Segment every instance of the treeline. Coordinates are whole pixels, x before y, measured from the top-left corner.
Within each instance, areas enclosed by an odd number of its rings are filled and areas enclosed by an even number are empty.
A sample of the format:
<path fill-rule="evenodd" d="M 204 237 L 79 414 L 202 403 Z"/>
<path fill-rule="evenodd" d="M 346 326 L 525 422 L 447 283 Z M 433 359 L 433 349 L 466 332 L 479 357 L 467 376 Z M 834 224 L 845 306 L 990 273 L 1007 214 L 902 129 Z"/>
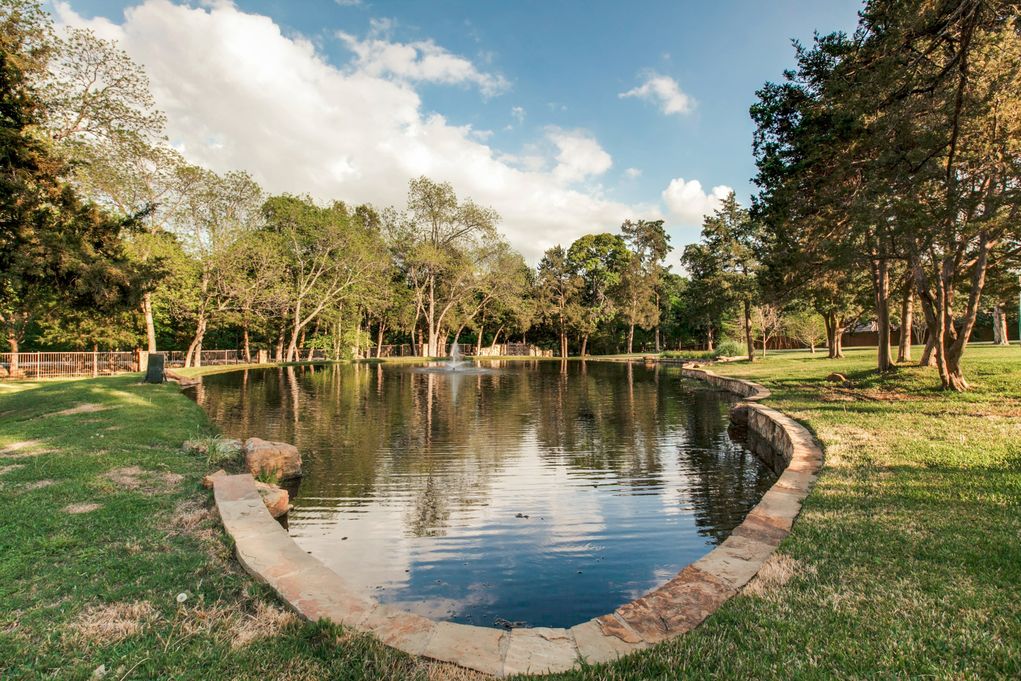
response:
<path fill-rule="evenodd" d="M 696 287 L 706 292 L 704 315 L 711 327 L 718 327 L 724 311 L 737 305 L 748 354 L 754 356 L 753 331 L 790 311 L 814 310 L 824 319 L 831 356 L 841 356 L 841 333 L 861 320 L 873 321 L 879 335 L 877 367 L 882 373 L 894 367 L 890 338 L 893 324 L 902 327 L 899 361 L 910 361 L 910 329 L 921 324 L 926 344 L 921 363 L 936 365 L 944 389 L 967 389 L 960 361 L 977 323 L 991 309 L 996 340 L 1007 343 L 1006 310 L 1016 306 L 1021 238 L 1021 44 L 1018 1 L 966 0 L 924 2 L 866 1 L 856 33 L 818 35 L 810 46 L 795 45 L 797 67 L 758 91 L 750 113 L 757 127 L 754 139 L 758 193 L 747 212 L 731 199 L 705 223 L 702 243 L 685 249 L 684 260 Z"/>
<path fill-rule="evenodd" d="M 269 348 L 278 359 L 295 360 L 302 348 L 324 348 L 341 358 L 387 342 L 413 343 L 417 354 L 435 356 L 452 340 L 479 346 L 512 338 L 558 347 L 561 353 L 632 350 L 636 343 L 661 345 L 662 319 L 670 319 L 680 281 L 662 266 L 670 247 L 661 221 L 626 221 L 618 233 L 582 237 L 568 248 L 551 248 L 536 271 L 498 233 L 499 216 L 490 209 L 457 197 L 452 186 L 423 177 L 410 181 L 406 210 L 334 202 L 323 206 L 307 196 L 267 196 L 251 176 L 242 171 L 219 174 L 187 162 L 165 137 L 164 116 L 155 107 L 145 72 L 115 45 L 83 29 L 56 35 L 49 17 L 34 2 L 16 0 L 3 5 L 3 126 L 6 179 L 0 320 L 9 349 L 187 349 L 186 366 L 200 360 L 202 347 Z"/>

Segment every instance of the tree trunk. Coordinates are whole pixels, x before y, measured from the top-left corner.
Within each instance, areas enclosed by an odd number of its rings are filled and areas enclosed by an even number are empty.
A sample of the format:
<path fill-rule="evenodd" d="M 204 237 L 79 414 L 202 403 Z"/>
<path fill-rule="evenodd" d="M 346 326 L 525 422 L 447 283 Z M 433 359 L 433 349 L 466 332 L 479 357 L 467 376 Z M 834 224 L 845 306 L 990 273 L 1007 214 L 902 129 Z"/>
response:
<path fill-rule="evenodd" d="M 206 319 L 204 315 L 200 315 L 197 324 L 195 335 L 187 351 L 184 363 L 185 367 L 202 367 L 201 361 L 202 343 L 206 327 Z"/>
<path fill-rule="evenodd" d="M 707 352 L 714 352 L 714 331 L 712 326 L 709 326 L 707 330 Z"/>
<path fill-rule="evenodd" d="M 284 357 L 285 329 L 281 326 L 277 336 L 276 342 L 275 355 L 277 361 L 283 361 Z"/>
<path fill-rule="evenodd" d="M 484 330 L 484 323 L 480 321 L 479 330 L 478 328 L 476 347 L 475 353 L 477 356 L 481 355 L 483 334 Z"/>
<path fill-rule="evenodd" d="M 877 370 L 882 373 L 889 371 L 893 366 L 890 348 L 889 290 L 889 262 L 883 258 L 876 258 L 870 262 L 872 273 L 878 342 L 877 361 Z"/>
<path fill-rule="evenodd" d="M 905 287 L 901 303 L 901 311 L 900 336 L 898 350 L 898 362 L 911 362 L 911 356 L 912 337 L 913 319 L 913 308 L 914 288 L 910 279 Z"/>
<path fill-rule="evenodd" d="M 587 348 L 587 343 L 589 335 L 585 333 L 582 337 L 580 352 L 580 356 L 582 357 L 586 356 Z"/>
<path fill-rule="evenodd" d="M 632 321 L 629 325 L 629 330 L 627 340 L 627 354 L 632 354 L 633 350 L 633 341 L 635 324 Z"/>
<path fill-rule="evenodd" d="M 750 362 L 754 361 L 755 353 L 751 327 L 751 307 L 750 300 L 745 299 L 744 304 L 744 320 L 746 343 L 748 355 L 748 359 Z"/>
<path fill-rule="evenodd" d="M 567 336 L 564 330 L 561 330 L 559 335 L 560 339 L 560 358 L 567 358 L 568 354 L 568 343 Z"/>
<path fill-rule="evenodd" d="M 655 349 L 657 354 L 662 351 L 661 338 L 661 330 L 658 324 L 655 329 Z"/>
<path fill-rule="evenodd" d="M 490 347 L 490 352 L 492 353 L 496 346 L 498 342 L 499 337 L 503 330 L 503 325 L 497 329 L 498 330 L 495 335 L 492 343 Z"/>
<path fill-rule="evenodd" d="M 381 320 L 378 326 L 377 337 L 376 352 L 376 356 L 378 359 L 381 355 L 384 337 L 385 323 Z"/>
<path fill-rule="evenodd" d="M 157 350 L 151 295 L 150 291 L 143 294 L 142 303 L 142 309 L 146 328 L 147 348 L 150 353 L 158 351 Z"/>
<path fill-rule="evenodd" d="M 995 304 L 993 310 L 993 323 L 994 345 L 1009 345 L 1009 338 L 1006 314 L 1004 312 L 1000 304 Z"/>
<path fill-rule="evenodd" d="M 251 363 L 249 324 L 246 316 L 242 321 L 242 339 L 244 359 L 246 363 Z"/>
<path fill-rule="evenodd" d="M 9 365 L 9 374 L 13 377 L 17 376 L 19 371 L 19 340 L 16 334 L 12 332 L 9 332 L 7 338 L 11 355 L 11 359 Z"/>

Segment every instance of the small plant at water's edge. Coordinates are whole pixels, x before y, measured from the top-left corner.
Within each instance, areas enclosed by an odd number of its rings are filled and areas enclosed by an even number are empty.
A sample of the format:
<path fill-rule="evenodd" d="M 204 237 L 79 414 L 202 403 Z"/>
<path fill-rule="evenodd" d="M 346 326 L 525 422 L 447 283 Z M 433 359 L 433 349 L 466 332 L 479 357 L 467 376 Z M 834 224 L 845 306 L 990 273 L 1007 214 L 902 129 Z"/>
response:
<path fill-rule="evenodd" d="M 730 339 L 723 339 L 716 348 L 713 354 L 714 358 L 727 357 L 737 357 L 746 355 L 746 351 L 741 344 L 734 340 Z"/>

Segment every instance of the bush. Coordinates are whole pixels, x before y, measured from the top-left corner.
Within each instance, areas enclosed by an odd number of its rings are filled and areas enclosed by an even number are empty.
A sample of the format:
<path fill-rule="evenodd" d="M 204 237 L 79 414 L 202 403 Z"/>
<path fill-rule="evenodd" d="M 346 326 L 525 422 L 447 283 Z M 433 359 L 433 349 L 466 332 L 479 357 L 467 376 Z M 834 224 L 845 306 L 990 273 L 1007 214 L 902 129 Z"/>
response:
<path fill-rule="evenodd" d="M 660 356 L 664 358 L 699 361 L 705 361 L 710 360 L 716 357 L 716 353 L 712 351 L 694 350 L 677 350 L 673 351 L 663 351 Z"/>
<path fill-rule="evenodd" d="M 723 357 L 745 356 L 747 354 L 745 348 L 738 342 L 732 339 L 725 339 L 719 343 L 714 352 L 714 357 L 718 358 Z"/>

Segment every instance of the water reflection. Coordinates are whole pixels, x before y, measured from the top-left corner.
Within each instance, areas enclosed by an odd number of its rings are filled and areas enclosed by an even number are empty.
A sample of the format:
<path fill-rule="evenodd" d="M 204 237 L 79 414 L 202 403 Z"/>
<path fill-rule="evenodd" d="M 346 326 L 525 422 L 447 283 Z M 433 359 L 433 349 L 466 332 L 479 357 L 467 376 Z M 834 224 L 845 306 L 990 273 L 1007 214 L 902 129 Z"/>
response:
<path fill-rule="evenodd" d="M 683 380 L 672 367 L 585 362 L 518 361 L 486 365 L 500 370 L 481 374 L 423 373 L 406 366 L 365 364 L 250 370 L 206 377 L 195 397 L 225 432 L 238 437 L 256 436 L 294 442 L 304 454 L 306 474 L 288 522 L 296 541 L 365 592 L 430 616 L 484 625 L 503 620 L 539 626 L 568 626 L 604 613 L 662 583 L 724 539 L 772 482 L 774 475 L 726 434 L 731 397 Z"/>

